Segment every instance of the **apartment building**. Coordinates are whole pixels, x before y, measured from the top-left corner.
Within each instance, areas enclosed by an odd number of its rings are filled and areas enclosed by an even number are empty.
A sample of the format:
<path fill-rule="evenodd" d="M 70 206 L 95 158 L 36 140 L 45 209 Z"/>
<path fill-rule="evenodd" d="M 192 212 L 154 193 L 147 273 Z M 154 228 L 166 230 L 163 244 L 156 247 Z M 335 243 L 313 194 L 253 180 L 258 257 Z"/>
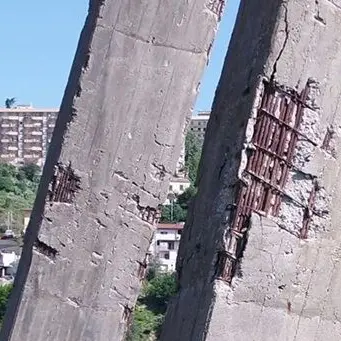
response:
<path fill-rule="evenodd" d="M 47 150 L 51 140 L 59 109 L 37 109 L 30 106 L 18 106 L 14 108 L 0 108 L 0 162 L 9 163 L 16 165 L 34 163 L 42 167 L 45 161 Z"/>
<path fill-rule="evenodd" d="M 30 105 L 19 105 L 14 108 L 0 108 L 0 162 L 10 163 L 16 165 L 34 163 L 40 166 L 44 164 L 48 147 L 51 140 L 59 109 L 39 109 L 35 108 Z M 211 112 L 198 112 L 198 114 L 192 116 L 189 129 L 196 134 L 200 141 L 203 141 L 210 113 Z M 185 151 L 183 145 L 183 149 L 176 167 L 176 176 L 183 176 L 183 172 Z"/>
<path fill-rule="evenodd" d="M 155 233 L 149 250 L 149 253 L 159 261 L 161 269 L 164 271 L 171 272 L 175 271 L 177 257 L 182 231 L 185 223 L 167 224 L 159 223 L 157 229 Z"/>
<path fill-rule="evenodd" d="M 198 138 L 203 143 L 208 121 L 210 116 L 210 112 L 198 112 L 198 114 L 191 117 L 191 120 L 189 130 L 193 132 Z"/>

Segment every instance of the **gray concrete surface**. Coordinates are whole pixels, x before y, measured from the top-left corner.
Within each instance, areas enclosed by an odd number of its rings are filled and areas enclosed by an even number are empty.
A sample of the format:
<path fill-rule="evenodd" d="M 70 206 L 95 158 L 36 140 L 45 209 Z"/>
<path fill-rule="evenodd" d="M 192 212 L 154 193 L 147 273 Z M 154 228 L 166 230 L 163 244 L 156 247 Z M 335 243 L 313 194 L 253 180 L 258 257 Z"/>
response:
<path fill-rule="evenodd" d="M 27 231 L 23 253 L 0 339 L 15 341 L 118 341 L 123 339 L 139 291 L 145 258 L 158 216 L 157 207 L 164 202 L 170 177 L 175 168 L 184 137 L 185 125 L 189 118 L 201 75 L 206 63 L 221 12 L 223 1 L 193 0 L 172 1 L 92 0 L 69 78 L 30 222 Z"/>
<path fill-rule="evenodd" d="M 258 0 L 252 1 L 242 0 L 235 28 L 216 95 L 205 139 L 203 156 L 200 169 L 198 194 L 192 206 L 182 237 L 177 265 L 180 289 L 169 307 L 161 338 L 162 341 L 247 341 L 320 341 L 325 340 L 336 341 L 341 339 L 340 295 L 341 275 L 340 201 L 341 185 L 339 177 L 341 163 L 340 150 L 341 117 L 340 110 L 341 86 L 339 73 L 341 68 L 341 1 L 313 0 Z M 276 217 L 272 214 L 253 213 L 248 226 L 247 243 L 239 263 L 240 267 L 231 282 L 216 278 L 218 253 L 227 250 L 231 234 L 231 221 L 240 183 L 249 183 L 243 171 L 252 152 L 252 139 L 257 120 L 258 98 L 261 91 L 260 76 L 300 92 L 309 82 L 309 92 L 299 128 L 300 134 L 294 152 L 292 166 L 285 184 L 279 212 Z M 302 237 L 302 223 L 305 219 L 303 205 L 307 205 L 314 182 L 317 186 L 306 237 Z"/>

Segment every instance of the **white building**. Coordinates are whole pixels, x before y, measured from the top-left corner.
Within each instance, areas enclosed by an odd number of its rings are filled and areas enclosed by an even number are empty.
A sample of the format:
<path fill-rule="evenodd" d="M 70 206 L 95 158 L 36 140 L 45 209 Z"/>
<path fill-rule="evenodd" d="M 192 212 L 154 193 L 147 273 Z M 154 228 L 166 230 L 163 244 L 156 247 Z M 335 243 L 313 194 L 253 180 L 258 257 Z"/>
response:
<path fill-rule="evenodd" d="M 17 268 L 21 253 L 21 249 L 19 244 L 13 239 L 0 239 L 0 285 L 8 283 L 13 281 Z"/>
<path fill-rule="evenodd" d="M 0 252 L 0 278 L 7 276 L 12 274 L 11 268 L 12 269 L 14 263 L 15 263 L 19 260 L 20 256 L 19 256 L 14 252 Z"/>
<path fill-rule="evenodd" d="M 149 250 L 150 254 L 158 260 L 163 271 L 168 271 L 172 272 L 175 271 L 176 261 L 177 256 L 182 232 L 184 223 L 178 223 L 176 224 L 158 224 L 157 229 L 155 233 Z"/>
<path fill-rule="evenodd" d="M 171 192 L 175 194 L 175 195 L 179 195 L 183 193 L 187 188 L 189 188 L 191 183 L 190 182 L 187 178 L 181 178 L 173 177 L 170 182 L 169 188 L 169 192 Z"/>
<path fill-rule="evenodd" d="M 175 177 L 173 177 L 170 182 L 169 187 L 167 198 L 165 202 L 164 201 L 164 205 L 170 205 L 172 202 L 172 200 L 175 200 L 177 196 L 178 196 L 183 193 L 186 189 L 190 187 L 191 183 L 190 182 L 187 178 Z"/>
<path fill-rule="evenodd" d="M 191 120 L 189 130 L 193 132 L 198 138 L 203 143 L 208 121 L 210 116 L 210 112 L 198 112 L 198 114 L 191 117 Z"/>

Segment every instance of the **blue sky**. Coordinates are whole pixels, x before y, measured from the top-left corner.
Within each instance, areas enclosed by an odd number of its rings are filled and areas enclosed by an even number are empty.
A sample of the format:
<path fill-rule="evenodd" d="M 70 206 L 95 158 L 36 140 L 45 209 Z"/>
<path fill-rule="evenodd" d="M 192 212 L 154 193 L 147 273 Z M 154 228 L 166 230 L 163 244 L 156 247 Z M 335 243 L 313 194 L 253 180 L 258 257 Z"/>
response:
<path fill-rule="evenodd" d="M 50 108 L 59 106 L 64 90 L 81 29 L 83 26 L 88 7 L 88 0 L 60 0 L 56 1 L 42 0 L 0 0 L 0 40 L 1 44 L 0 63 L 0 108 L 7 97 L 16 97 L 19 103 L 26 104 L 32 103 L 35 107 L 45 107 Z M 228 3 L 211 56 L 209 65 L 205 72 L 201 85 L 201 89 L 195 109 L 200 110 L 210 110 L 212 101 L 233 27 L 239 3 L 239 0 L 227 0 Z"/>

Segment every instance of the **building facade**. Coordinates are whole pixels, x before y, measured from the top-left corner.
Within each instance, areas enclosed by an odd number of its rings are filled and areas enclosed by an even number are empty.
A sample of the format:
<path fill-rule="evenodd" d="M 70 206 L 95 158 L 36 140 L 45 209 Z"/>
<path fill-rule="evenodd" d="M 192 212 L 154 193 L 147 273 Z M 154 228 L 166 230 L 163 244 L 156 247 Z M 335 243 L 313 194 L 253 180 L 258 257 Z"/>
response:
<path fill-rule="evenodd" d="M 4 108 L 0 108 L 0 162 L 18 165 L 33 163 L 41 167 L 43 166 L 45 160 L 48 147 L 51 140 L 59 109 L 37 109 L 30 106 L 19 106 L 11 109 Z"/>
<path fill-rule="evenodd" d="M 157 229 L 154 235 L 152 242 L 150 246 L 149 252 L 152 256 L 158 260 L 161 270 L 167 272 L 171 272 L 175 271 L 176 261 L 182 232 L 184 223 L 178 223 L 174 224 L 158 224 Z"/>
<path fill-rule="evenodd" d="M 208 121 L 210 116 L 210 112 L 198 112 L 198 114 L 191 117 L 191 120 L 189 130 L 193 132 L 201 142 L 203 142 L 207 126 Z"/>
<path fill-rule="evenodd" d="M 186 191 L 191 185 L 191 183 L 187 177 L 178 177 L 174 176 L 171 180 L 169 186 L 169 188 L 167 198 L 164 204 L 165 205 L 169 205 L 180 195 Z"/>
<path fill-rule="evenodd" d="M 48 147 L 51 140 L 59 109 L 38 109 L 31 106 L 21 105 L 14 108 L 0 108 L 0 162 L 9 163 L 16 165 L 34 163 L 41 167 L 43 166 L 46 156 Z M 198 112 L 198 114 L 192 116 L 189 129 L 196 135 L 201 142 L 203 142 L 206 129 L 210 114 L 210 112 Z M 183 176 L 184 167 L 185 149 L 183 144 L 182 152 L 176 167 L 175 176 Z"/>

